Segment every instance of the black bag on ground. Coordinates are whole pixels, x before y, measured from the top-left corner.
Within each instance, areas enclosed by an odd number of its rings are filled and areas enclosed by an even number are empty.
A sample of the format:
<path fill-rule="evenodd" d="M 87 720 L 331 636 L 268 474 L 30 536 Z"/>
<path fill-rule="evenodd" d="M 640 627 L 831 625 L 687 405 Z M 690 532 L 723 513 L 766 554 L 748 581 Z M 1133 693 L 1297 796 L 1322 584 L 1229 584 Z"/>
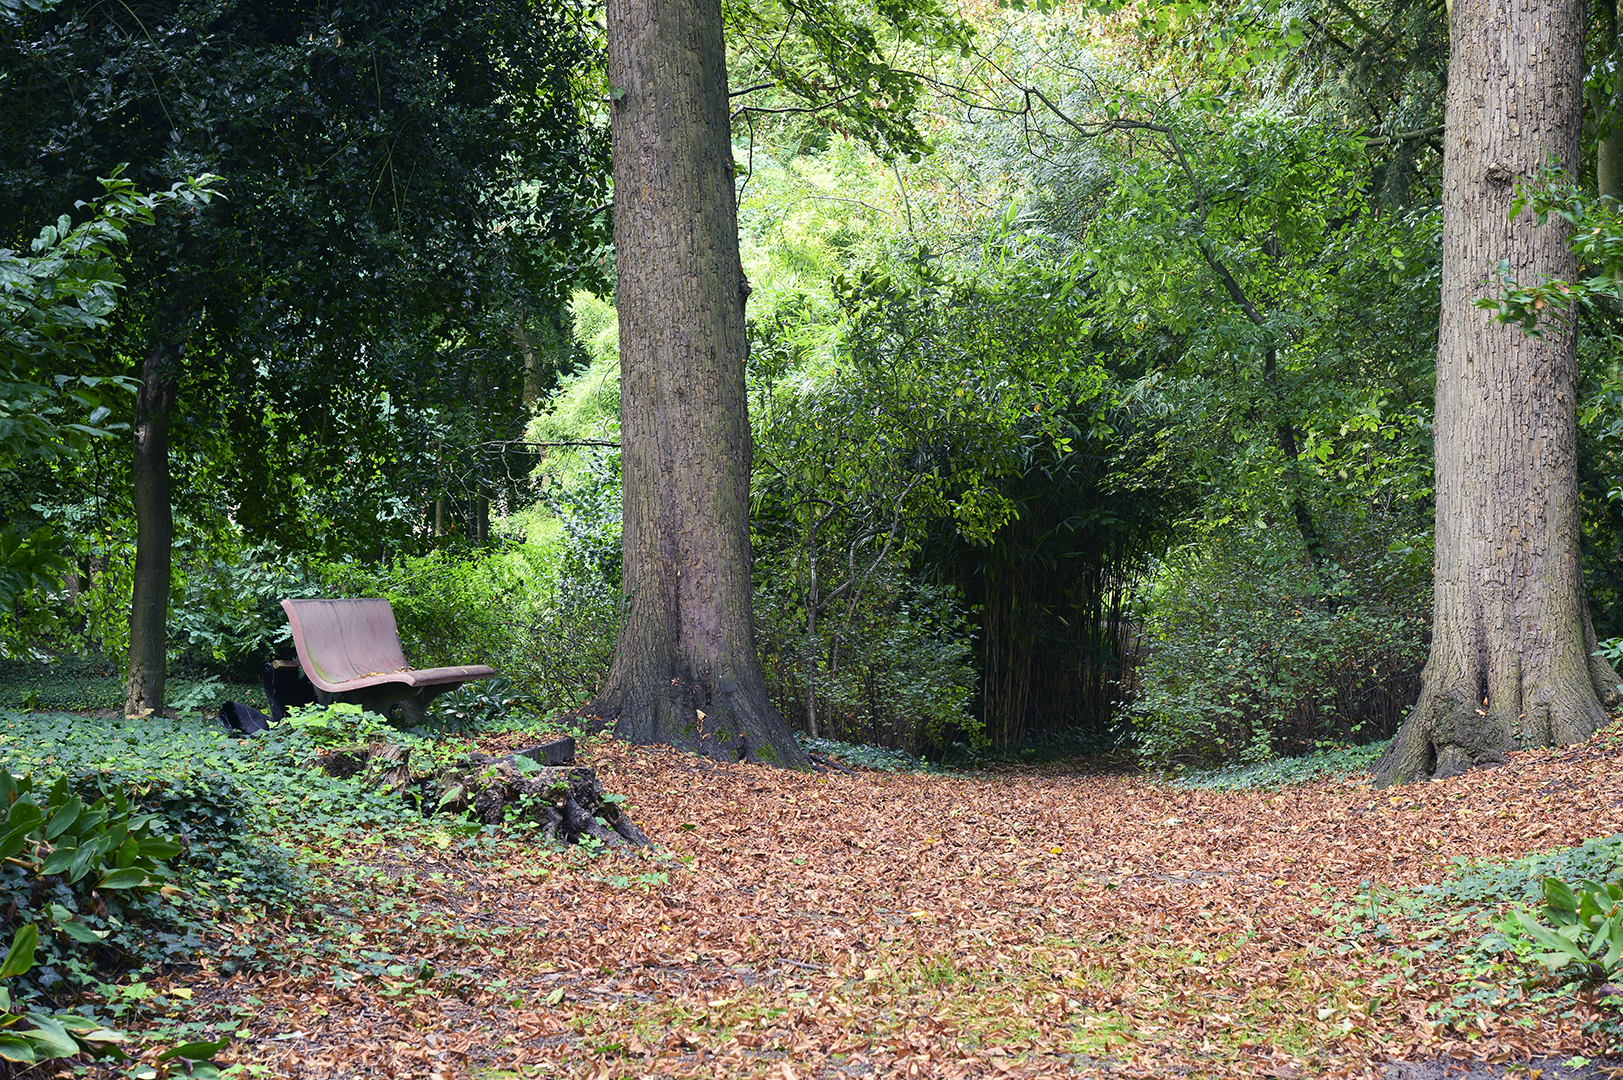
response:
<path fill-rule="evenodd" d="M 274 661 L 264 665 L 262 677 L 263 688 L 270 708 L 271 720 L 281 722 L 290 707 L 305 704 L 312 704 L 316 702 L 315 690 L 296 661 Z"/>
<path fill-rule="evenodd" d="M 220 708 L 218 716 L 219 722 L 227 729 L 248 736 L 252 736 L 269 729 L 272 720 L 266 714 L 250 706 L 232 701 L 227 701 Z"/>

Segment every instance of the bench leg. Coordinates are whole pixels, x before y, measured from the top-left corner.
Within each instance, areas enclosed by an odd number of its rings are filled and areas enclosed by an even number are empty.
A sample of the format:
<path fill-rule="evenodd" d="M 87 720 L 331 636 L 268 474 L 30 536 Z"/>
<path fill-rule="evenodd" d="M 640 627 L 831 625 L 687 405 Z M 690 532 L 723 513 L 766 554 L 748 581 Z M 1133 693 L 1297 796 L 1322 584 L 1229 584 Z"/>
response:
<path fill-rule="evenodd" d="M 397 706 L 402 720 L 411 726 L 421 726 L 429 722 L 428 707 L 435 698 L 458 688 L 463 684 L 459 682 L 454 682 L 419 688 L 415 694 L 401 699 Z"/>

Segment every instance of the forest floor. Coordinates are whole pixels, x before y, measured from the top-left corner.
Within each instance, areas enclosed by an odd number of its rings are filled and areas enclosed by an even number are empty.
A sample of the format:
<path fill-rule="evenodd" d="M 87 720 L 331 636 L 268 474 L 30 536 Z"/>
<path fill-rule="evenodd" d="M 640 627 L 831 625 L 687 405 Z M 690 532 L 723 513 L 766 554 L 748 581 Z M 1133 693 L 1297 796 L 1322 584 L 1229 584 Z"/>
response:
<path fill-rule="evenodd" d="M 428 839 L 420 843 L 341 833 L 282 838 L 366 914 L 346 928 L 347 957 L 224 976 L 213 959 L 183 978 L 191 1014 L 243 1017 L 239 1040 L 217 1060 L 244 1063 L 250 1076 L 577 1077 L 1388 1076 L 1393 1062 L 1431 1063 L 1404 1076 L 1442 1075 L 1453 1062 L 1544 1063 L 1547 1075 L 1606 1075 L 1593 1007 L 1504 955 L 1465 885 L 1447 903 L 1423 889 L 1463 873 L 1458 859 L 1501 861 L 1623 832 L 1623 739 L 1615 726 L 1583 746 L 1514 754 L 1506 767 L 1379 792 L 1362 779 L 1313 782 L 1272 791 L 1207 791 L 1061 765 L 950 776 L 872 773 L 803 775 L 591 739 L 581 754 L 657 843 L 656 850 L 588 857 L 509 842 Z M 223 931 L 244 939 L 264 930 L 247 924 Z M 393 964 L 355 964 L 370 954 Z"/>

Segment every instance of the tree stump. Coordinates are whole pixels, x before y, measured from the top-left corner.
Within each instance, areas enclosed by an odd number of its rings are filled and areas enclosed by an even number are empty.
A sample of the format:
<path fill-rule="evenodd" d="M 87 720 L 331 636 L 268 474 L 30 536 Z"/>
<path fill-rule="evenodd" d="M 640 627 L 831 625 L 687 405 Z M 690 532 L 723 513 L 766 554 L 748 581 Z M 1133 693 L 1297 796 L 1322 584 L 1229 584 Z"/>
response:
<path fill-rule="evenodd" d="M 593 769 L 572 765 L 537 765 L 527 752 L 496 758 L 475 754 L 439 776 L 439 805 L 446 810 L 472 812 L 487 824 L 500 824 L 512 816 L 540 825 L 544 839 L 575 844 L 588 835 L 610 846 L 647 846 L 651 841 L 621 810 L 617 800 L 604 794 Z"/>
<path fill-rule="evenodd" d="M 419 784 L 424 814 L 439 811 L 470 814 L 491 825 L 511 820 L 529 821 L 539 826 L 548 842 L 578 843 L 588 835 L 609 846 L 648 846 L 651 840 L 622 811 L 615 796 L 605 795 L 593 769 L 564 763 L 573 761 L 573 740 L 562 740 L 499 757 L 475 753 Z M 323 752 L 318 761 L 327 774 L 343 778 L 365 775 L 367 782 L 390 790 L 406 790 L 411 784 L 408 748 L 385 742 L 335 747 Z"/>

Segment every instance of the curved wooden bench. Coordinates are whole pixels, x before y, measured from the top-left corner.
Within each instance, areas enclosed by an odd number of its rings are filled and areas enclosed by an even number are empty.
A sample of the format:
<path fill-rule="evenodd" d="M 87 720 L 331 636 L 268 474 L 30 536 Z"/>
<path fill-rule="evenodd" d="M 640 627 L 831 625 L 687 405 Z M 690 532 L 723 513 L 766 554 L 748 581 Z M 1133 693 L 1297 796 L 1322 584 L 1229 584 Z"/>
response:
<path fill-rule="evenodd" d="M 398 706 L 409 723 L 421 723 L 426 717 L 427 703 L 469 681 L 496 676 L 496 670 L 483 664 L 423 669 L 411 668 L 404 657 L 392 608 L 386 599 L 284 599 L 281 604 L 288 617 L 299 663 L 315 689 L 318 703 L 351 702 L 383 715 Z"/>

